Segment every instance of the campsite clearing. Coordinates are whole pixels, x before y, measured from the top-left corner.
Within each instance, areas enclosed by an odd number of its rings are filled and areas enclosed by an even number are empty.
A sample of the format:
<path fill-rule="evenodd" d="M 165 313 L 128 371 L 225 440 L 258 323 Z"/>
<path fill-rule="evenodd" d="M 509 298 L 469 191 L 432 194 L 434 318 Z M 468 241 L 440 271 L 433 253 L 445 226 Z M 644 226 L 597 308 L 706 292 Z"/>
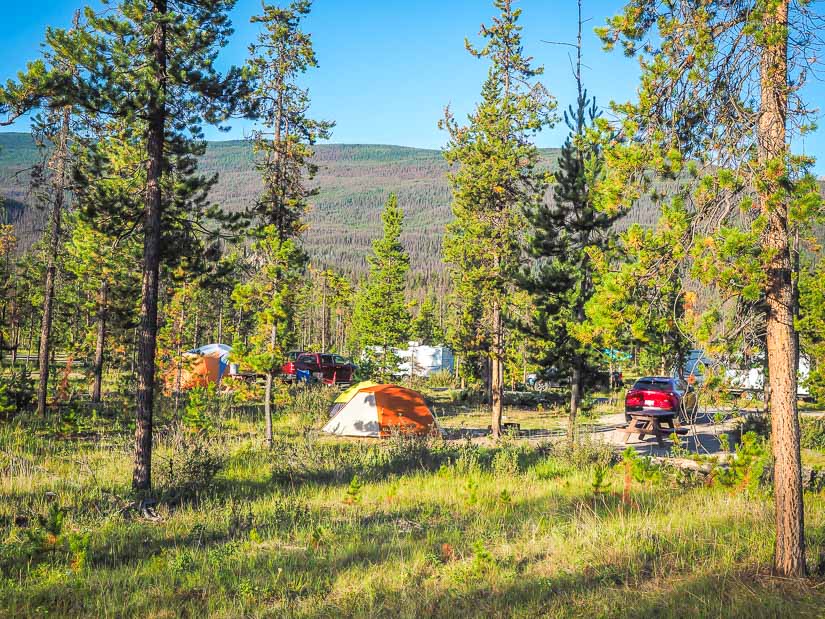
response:
<path fill-rule="evenodd" d="M 817 578 L 794 582 L 769 577 L 772 544 L 772 502 L 765 493 L 734 487 L 696 485 L 668 474 L 632 484 L 629 503 L 622 503 L 623 470 L 612 449 L 585 440 L 574 456 L 546 440 L 506 441 L 496 449 L 459 441 L 424 442 L 413 439 L 319 439 L 317 421 L 304 409 L 277 418 L 275 449 L 263 449 L 257 427 L 237 417 L 222 421 L 205 437 L 167 433 L 157 437 L 155 503 L 142 511 L 128 490 L 132 434 L 109 419 L 72 438 L 31 419 L 15 421 L 0 428 L 0 616 L 218 616 L 392 616 L 396 617 L 549 616 L 677 617 L 726 615 L 744 617 L 818 617 L 825 602 L 825 585 Z M 809 561 L 814 571 L 823 569 L 825 504 L 818 495 L 806 496 Z M 66 515 L 52 545 L 40 520 L 57 507 Z M 595 470 L 603 471 L 603 484 L 594 487 Z"/>

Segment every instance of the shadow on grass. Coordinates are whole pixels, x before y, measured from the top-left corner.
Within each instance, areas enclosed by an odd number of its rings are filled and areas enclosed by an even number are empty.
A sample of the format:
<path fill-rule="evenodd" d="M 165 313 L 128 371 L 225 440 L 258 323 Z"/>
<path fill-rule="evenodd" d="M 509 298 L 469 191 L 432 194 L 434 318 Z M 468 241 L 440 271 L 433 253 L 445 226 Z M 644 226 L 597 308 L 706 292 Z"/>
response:
<path fill-rule="evenodd" d="M 581 518 L 582 511 L 592 514 L 594 526 L 625 513 L 643 522 L 647 510 L 663 509 L 662 494 L 656 487 L 634 491 L 635 507 L 622 509 L 620 496 L 612 494 L 594 499 L 583 492 L 514 501 L 505 512 L 491 508 L 488 497 L 471 506 L 442 505 L 436 502 L 400 507 L 380 504 L 313 510 L 302 519 L 267 517 L 256 524 L 264 535 L 262 542 L 250 541 L 248 534 L 234 535 L 223 524 L 178 535 L 152 536 L 162 532 L 157 525 L 135 523 L 110 542 L 110 556 L 101 556 L 107 546 L 93 552 L 87 572 L 60 583 L 32 580 L 26 588 L 0 593 L 1 608 L 17 608 L 22 618 L 45 608 L 62 616 L 83 616 L 106 609 L 103 614 L 156 614 L 173 607 L 178 615 L 202 616 L 225 607 L 233 614 L 274 614 L 284 616 L 364 616 L 503 617 L 507 616 L 708 617 L 820 617 L 825 591 L 818 581 L 794 582 L 769 579 L 727 563 L 719 565 L 719 573 L 707 574 L 714 545 L 699 538 L 673 553 L 664 534 L 657 540 L 640 531 L 639 543 L 619 553 L 598 555 L 571 572 L 553 568 L 553 549 L 531 549 L 525 560 L 509 555 L 479 562 L 475 539 L 467 537 L 467 531 L 491 531 L 493 545 L 502 546 L 521 539 L 540 517 L 562 525 Z M 195 572 L 180 575 L 161 563 L 148 572 L 140 564 L 170 548 L 197 553 Z M 243 541 L 217 567 L 205 560 L 210 550 L 234 540 Z M 454 544 L 457 558 L 438 558 L 442 543 Z M 261 587 L 261 594 L 238 601 L 242 587 Z M 718 525 L 723 528 L 748 525 L 732 518 Z M 683 572 L 695 557 L 701 573 Z M 364 586 L 352 580 L 354 574 L 363 574 Z M 119 591 L 119 605 L 115 606 L 112 591 Z M 315 537 L 312 533 L 314 527 L 327 528 Z M 106 582 L 107 593 L 95 588 Z"/>

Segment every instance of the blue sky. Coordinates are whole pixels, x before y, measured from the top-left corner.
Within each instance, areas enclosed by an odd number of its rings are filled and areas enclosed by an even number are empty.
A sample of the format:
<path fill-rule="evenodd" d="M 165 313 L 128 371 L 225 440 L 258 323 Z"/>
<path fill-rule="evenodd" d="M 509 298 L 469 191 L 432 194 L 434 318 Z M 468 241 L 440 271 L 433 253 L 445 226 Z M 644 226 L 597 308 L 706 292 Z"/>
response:
<path fill-rule="evenodd" d="M 477 99 L 486 70 L 484 62 L 472 58 L 464 49 L 464 36 L 475 40 L 480 22 L 488 22 L 494 11 L 489 0 L 316 0 L 305 28 L 313 34 L 320 67 L 307 76 L 305 83 L 310 89 L 315 117 L 337 121 L 332 143 L 383 143 L 439 149 L 447 138 L 436 126 L 446 104 L 451 104 L 456 114 L 467 114 Z M 575 40 L 576 4 L 573 0 L 520 0 L 526 51 L 545 67 L 544 83 L 564 107 L 574 99 L 574 87 L 568 58 L 569 48 L 542 42 Z M 5 80 L 36 55 L 47 25 L 68 26 L 80 0 L 25 0 L 4 8 L 6 18 L 0 25 L 0 79 Z M 594 18 L 585 27 L 585 77 L 588 88 L 605 107 L 610 100 L 624 101 L 633 98 L 639 73 L 637 60 L 625 58 L 620 52 L 605 53 L 591 30 L 621 8 L 623 0 L 584 0 L 584 16 Z M 260 11 L 260 0 L 239 0 L 232 16 L 236 32 L 221 58 L 223 66 L 242 63 L 256 31 L 248 18 Z M 825 175 L 825 129 L 806 139 L 805 151 L 818 157 L 817 174 Z M 559 146 L 567 132 L 562 123 L 540 136 L 539 146 Z M 228 135 L 207 129 L 207 136 L 214 139 L 242 138 L 249 127 L 236 121 Z M 825 83 L 813 82 L 808 86 L 807 99 L 813 102 L 825 99 Z M 19 125 L 13 130 L 26 130 L 25 125 Z"/>

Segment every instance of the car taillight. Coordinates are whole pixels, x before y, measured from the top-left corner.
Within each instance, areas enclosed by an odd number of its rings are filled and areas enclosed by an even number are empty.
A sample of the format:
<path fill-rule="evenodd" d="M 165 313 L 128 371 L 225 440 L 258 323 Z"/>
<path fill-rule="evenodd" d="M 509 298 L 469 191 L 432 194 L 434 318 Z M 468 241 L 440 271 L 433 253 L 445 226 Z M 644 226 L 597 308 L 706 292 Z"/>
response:
<path fill-rule="evenodd" d="M 626 399 L 626 406 L 642 406 L 643 402 L 643 398 L 641 393 L 633 390 L 627 392 Z"/>

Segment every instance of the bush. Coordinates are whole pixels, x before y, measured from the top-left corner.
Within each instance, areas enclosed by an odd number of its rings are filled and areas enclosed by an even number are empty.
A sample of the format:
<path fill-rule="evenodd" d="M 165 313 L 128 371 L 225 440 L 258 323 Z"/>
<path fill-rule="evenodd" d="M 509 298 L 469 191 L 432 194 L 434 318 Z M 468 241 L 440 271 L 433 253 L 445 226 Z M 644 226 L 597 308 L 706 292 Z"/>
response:
<path fill-rule="evenodd" d="M 213 423 L 208 413 L 210 406 L 212 406 L 216 397 L 216 388 L 214 383 L 210 383 L 208 387 L 197 386 L 190 390 L 186 407 L 181 420 L 185 427 L 195 432 L 205 433 L 212 429 Z"/>
<path fill-rule="evenodd" d="M 742 441 L 737 447 L 735 457 L 731 460 L 730 465 L 727 469 L 721 468 L 716 472 L 716 480 L 722 485 L 756 492 L 762 484 L 766 482 L 766 476 L 770 470 L 770 459 L 768 447 L 765 439 L 759 436 L 754 432 L 748 432 L 742 435 Z"/>
<path fill-rule="evenodd" d="M 741 428 L 742 435 L 751 432 L 762 438 L 769 438 L 771 429 L 770 416 L 761 414 L 752 414 L 746 416 Z"/>
<path fill-rule="evenodd" d="M 533 468 L 533 473 L 538 480 L 547 481 L 566 477 L 570 474 L 572 470 L 570 466 L 556 458 L 551 457 L 539 461 Z"/>
<path fill-rule="evenodd" d="M 825 451 L 825 418 L 804 419 L 801 420 L 801 444 L 802 448 Z"/>
<path fill-rule="evenodd" d="M 561 441 L 553 447 L 553 455 L 560 459 L 570 463 L 572 467 L 581 470 L 589 469 L 595 466 L 605 468 L 617 463 L 620 459 L 611 446 L 604 442 L 596 439 L 582 432 L 572 444 L 568 441 Z"/>
<path fill-rule="evenodd" d="M 215 476 L 225 467 L 227 458 L 223 449 L 214 441 L 203 435 L 188 435 L 178 434 L 172 437 L 170 445 L 170 453 L 165 466 L 159 467 L 158 476 L 158 484 L 166 500 L 173 502 L 195 498 L 201 493 L 212 488 Z"/>
<path fill-rule="evenodd" d="M 29 371 L 25 367 L 21 367 L 8 375 L 0 376 L 0 417 L 8 417 L 15 413 L 18 413 L 31 408 L 34 401 L 35 391 L 34 382 Z"/>
<path fill-rule="evenodd" d="M 432 388 L 449 388 L 453 386 L 454 382 L 454 376 L 452 372 L 448 370 L 438 370 L 430 374 L 428 378 L 428 385 Z"/>

